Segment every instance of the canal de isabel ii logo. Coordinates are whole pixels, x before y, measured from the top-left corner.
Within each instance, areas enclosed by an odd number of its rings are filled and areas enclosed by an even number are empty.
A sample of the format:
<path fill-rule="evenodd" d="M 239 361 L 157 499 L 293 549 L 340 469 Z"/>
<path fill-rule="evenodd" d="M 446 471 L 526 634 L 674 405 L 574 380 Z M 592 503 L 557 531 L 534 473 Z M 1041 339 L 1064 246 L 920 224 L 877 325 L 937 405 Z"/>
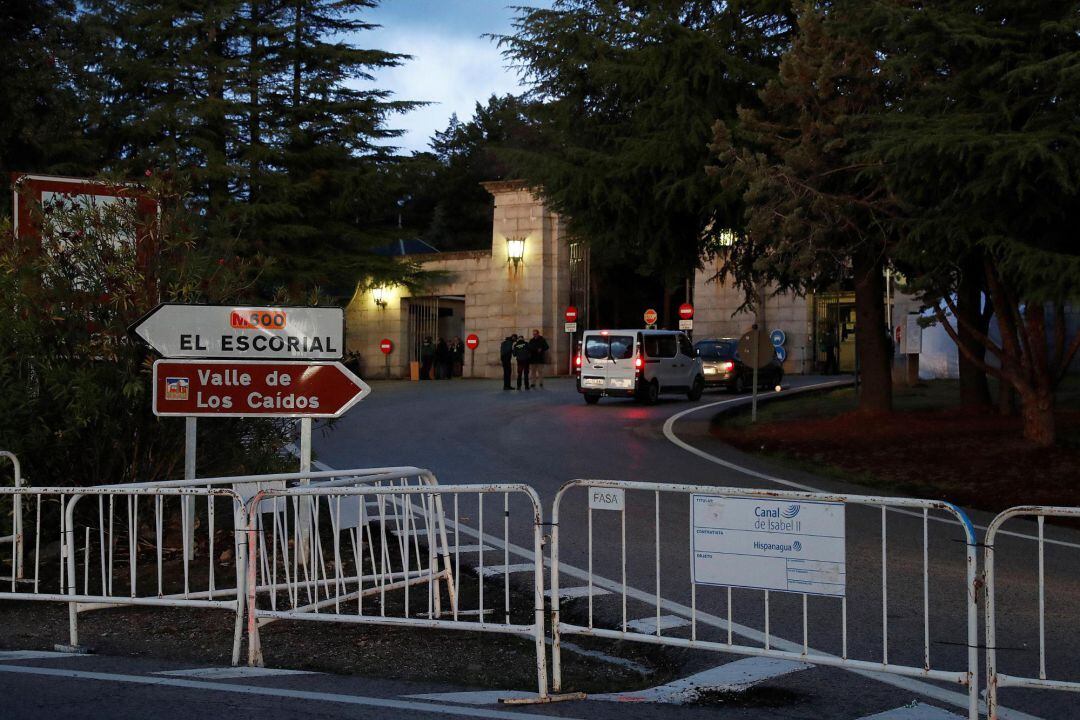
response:
<path fill-rule="evenodd" d="M 800 511 L 801 506 L 797 504 L 792 504 L 781 513 L 782 517 L 786 519 L 792 519 L 798 515 Z"/>

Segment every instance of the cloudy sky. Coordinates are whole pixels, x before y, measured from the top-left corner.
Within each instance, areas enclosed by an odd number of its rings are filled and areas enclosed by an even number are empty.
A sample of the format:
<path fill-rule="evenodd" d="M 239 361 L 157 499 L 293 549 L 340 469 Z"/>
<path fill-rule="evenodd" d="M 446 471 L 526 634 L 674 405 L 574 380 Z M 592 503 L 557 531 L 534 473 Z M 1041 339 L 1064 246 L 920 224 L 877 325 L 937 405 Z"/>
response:
<path fill-rule="evenodd" d="M 395 143 L 406 150 L 425 150 L 434 131 L 445 129 L 451 114 L 456 112 L 463 121 L 471 118 L 476 101 L 484 102 L 490 95 L 521 91 L 516 73 L 508 68 L 495 43 L 483 34 L 511 34 L 514 14 L 509 5 L 550 5 L 546 0 L 383 0 L 378 7 L 364 14 L 365 19 L 383 26 L 354 39 L 360 47 L 370 47 L 412 55 L 413 59 L 402 66 L 380 72 L 373 86 L 392 91 L 397 99 L 430 101 L 431 105 L 393 119 L 390 125 L 404 130 L 406 134 Z"/>

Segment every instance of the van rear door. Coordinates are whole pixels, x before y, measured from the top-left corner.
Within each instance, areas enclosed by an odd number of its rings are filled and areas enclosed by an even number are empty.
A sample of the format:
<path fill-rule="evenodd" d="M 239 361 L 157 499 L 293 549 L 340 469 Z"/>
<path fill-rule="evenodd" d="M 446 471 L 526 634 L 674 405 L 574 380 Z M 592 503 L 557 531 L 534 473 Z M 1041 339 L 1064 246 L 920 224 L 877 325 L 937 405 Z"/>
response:
<path fill-rule="evenodd" d="M 630 391 L 634 389 L 636 374 L 633 360 L 636 348 L 634 334 L 614 331 L 610 332 L 587 333 L 584 338 L 581 386 L 583 390 L 607 390 Z"/>

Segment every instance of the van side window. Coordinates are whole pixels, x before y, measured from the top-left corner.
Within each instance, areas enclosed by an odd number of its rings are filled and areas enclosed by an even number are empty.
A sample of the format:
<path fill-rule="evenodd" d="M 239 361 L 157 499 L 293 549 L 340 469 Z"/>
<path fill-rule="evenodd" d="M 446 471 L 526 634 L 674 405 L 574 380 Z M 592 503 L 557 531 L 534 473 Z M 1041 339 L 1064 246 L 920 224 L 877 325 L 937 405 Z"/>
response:
<path fill-rule="evenodd" d="M 694 357 L 694 349 L 689 340 L 685 335 L 681 334 L 678 337 L 679 351 L 685 356 L 690 357 Z"/>
<path fill-rule="evenodd" d="M 643 346 L 646 356 L 654 358 L 661 357 L 658 341 L 658 336 L 654 335 L 645 335 L 643 338 Z"/>
<path fill-rule="evenodd" d="M 656 335 L 658 350 L 658 356 L 664 358 L 674 358 L 677 353 L 677 341 L 675 335 Z"/>

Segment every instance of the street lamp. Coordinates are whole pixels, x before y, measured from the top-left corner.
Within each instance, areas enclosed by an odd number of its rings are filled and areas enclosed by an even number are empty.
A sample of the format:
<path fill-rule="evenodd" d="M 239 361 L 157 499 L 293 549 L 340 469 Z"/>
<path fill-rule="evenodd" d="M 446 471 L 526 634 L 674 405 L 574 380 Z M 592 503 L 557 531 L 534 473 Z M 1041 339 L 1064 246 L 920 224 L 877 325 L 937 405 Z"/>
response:
<path fill-rule="evenodd" d="M 384 285 L 375 286 L 371 291 L 372 297 L 376 305 L 381 309 L 385 309 L 387 305 L 387 300 L 389 293 L 389 289 Z"/>
<path fill-rule="evenodd" d="M 508 262 L 512 264 L 516 272 L 523 258 L 525 242 L 525 237 L 513 238 L 509 237 L 506 239 L 507 247 L 507 252 Z"/>

